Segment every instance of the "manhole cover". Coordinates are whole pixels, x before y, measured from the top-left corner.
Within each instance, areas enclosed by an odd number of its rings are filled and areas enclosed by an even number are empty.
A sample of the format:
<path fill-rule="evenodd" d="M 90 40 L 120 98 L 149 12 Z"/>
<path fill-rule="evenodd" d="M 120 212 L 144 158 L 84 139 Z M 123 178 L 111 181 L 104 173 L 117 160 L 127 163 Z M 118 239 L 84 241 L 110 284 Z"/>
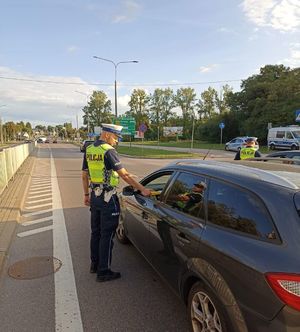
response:
<path fill-rule="evenodd" d="M 62 265 L 62 262 L 58 259 L 54 257 L 50 256 L 43 256 L 39 257 L 34 257 L 30 258 L 17 262 L 10 266 L 8 270 L 8 274 L 12 277 L 16 279 L 33 279 L 38 278 L 54 273 L 58 271 Z"/>

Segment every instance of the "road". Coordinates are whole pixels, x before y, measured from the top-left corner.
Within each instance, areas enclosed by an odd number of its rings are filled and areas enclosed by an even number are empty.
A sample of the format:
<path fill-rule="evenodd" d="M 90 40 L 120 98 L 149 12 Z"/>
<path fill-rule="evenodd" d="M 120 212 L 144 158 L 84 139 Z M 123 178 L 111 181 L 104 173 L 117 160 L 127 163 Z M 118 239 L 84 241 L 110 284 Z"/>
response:
<path fill-rule="evenodd" d="M 25 194 L 22 216 L 10 249 L 7 266 L 0 280 L 0 331 L 43 331 L 99 331 L 103 332 L 118 331 L 138 332 L 143 331 L 165 332 L 170 331 L 188 331 L 189 327 L 185 306 L 181 301 L 160 278 L 133 246 L 124 246 L 115 241 L 112 269 L 122 272 L 122 279 L 104 283 L 96 283 L 94 275 L 89 273 L 89 209 L 82 204 L 81 169 L 82 155 L 77 147 L 67 144 L 40 144 L 37 150 L 29 187 Z M 129 171 L 141 177 L 145 174 L 170 162 L 170 160 L 138 160 L 130 158 L 122 158 L 122 162 Z M 54 274 L 52 269 L 59 269 Z"/>

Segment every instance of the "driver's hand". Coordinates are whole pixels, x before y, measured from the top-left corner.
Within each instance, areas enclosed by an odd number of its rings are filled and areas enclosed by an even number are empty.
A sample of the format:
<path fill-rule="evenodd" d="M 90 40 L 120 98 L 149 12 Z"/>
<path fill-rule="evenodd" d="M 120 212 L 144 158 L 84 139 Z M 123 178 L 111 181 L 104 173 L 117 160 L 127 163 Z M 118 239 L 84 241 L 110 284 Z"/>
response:
<path fill-rule="evenodd" d="M 141 192 L 142 195 L 147 197 L 151 195 L 151 190 L 150 190 L 146 188 L 144 188 Z"/>

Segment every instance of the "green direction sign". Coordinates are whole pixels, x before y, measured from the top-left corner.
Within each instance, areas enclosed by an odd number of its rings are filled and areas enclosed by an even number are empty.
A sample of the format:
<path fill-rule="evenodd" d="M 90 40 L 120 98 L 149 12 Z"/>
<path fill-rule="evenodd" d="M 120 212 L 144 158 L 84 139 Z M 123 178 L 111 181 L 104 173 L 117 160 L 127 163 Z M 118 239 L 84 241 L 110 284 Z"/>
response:
<path fill-rule="evenodd" d="M 134 135 L 136 130 L 136 123 L 135 118 L 131 117 L 120 117 L 117 121 L 122 127 L 123 125 L 122 134 L 125 135 Z"/>

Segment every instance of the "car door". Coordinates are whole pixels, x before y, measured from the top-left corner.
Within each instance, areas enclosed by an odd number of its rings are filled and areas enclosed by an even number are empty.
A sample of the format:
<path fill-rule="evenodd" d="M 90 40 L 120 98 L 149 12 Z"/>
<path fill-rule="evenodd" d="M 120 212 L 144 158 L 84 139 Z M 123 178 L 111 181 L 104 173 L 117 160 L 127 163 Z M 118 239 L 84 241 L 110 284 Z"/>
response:
<path fill-rule="evenodd" d="M 197 255 L 197 250 L 203 229 L 205 220 L 204 197 L 206 188 L 205 179 L 200 176 L 183 172 L 173 178 L 168 187 L 162 194 L 159 201 L 155 202 L 153 208 L 147 212 L 147 221 L 149 225 L 149 248 L 150 262 L 155 268 L 169 283 L 174 289 L 178 291 L 180 277 L 186 270 L 188 261 Z M 196 192 L 195 184 L 203 183 L 203 187 L 201 194 Z M 191 200 L 181 200 L 184 195 L 196 196 Z"/>
<path fill-rule="evenodd" d="M 151 197 L 145 197 L 138 193 L 134 195 L 124 197 L 126 209 L 125 218 L 125 225 L 128 237 L 147 259 L 149 256 L 149 223 L 151 222 L 151 218 L 158 218 L 155 213 L 159 213 L 155 203 L 160 200 L 160 196 L 161 194 L 172 177 L 173 171 L 161 171 L 163 172 L 158 172 L 151 175 L 141 182 L 144 186 L 152 191 Z"/>

